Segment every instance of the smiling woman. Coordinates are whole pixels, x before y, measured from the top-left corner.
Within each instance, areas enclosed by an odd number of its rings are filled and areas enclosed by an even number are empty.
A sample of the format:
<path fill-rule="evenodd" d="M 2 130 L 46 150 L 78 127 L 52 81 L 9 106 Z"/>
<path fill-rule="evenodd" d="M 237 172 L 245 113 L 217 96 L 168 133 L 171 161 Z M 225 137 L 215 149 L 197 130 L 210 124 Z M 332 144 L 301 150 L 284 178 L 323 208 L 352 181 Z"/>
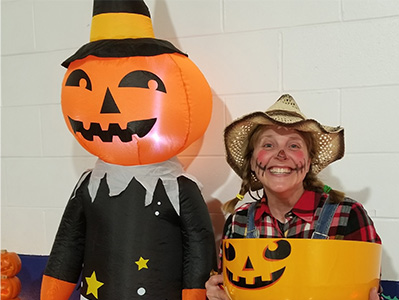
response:
<path fill-rule="evenodd" d="M 280 239 L 277 244 L 287 238 L 346 240 L 369 242 L 380 244 L 381 241 L 368 214 L 359 202 L 346 197 L 344 193 L 330 188 L 318 179 L 317 174 L 331 163 L 344 157 L 344 141 L 343 128 L 325 126 L 312 119 L 308 119 L 303 115 L 294 99 L 289 95 L 283 95 L 265 112 L 255 112 L 233 121 L 225 130 L 224 137 L 228 163 L 242 179 L 241 189 L 235 198 L 225 203 L 224 210 L 231 214 L 226 221 L 223 238 L 225 242 L 234 239 L 259 238 Z M 216 286 L 223 283 L 223 276 L 215 275 L 207 282 L 207 294 L 209 299 L 230 299 Z M 281 299 L 325 299 L 309 290 L 308 296 L 304 290 L 301 298 L 288 296 L 281 288 Z M 244 204 L 235 209 L 236 204 L 248 192 L 256 201 Z M 232 247 L 221 248 L 221 260 L 231 258 Z M 364 299 L 364 295 L 368 295 L 371 286 L 365 286 L 359 297 L 350 299 Z M 365 282 L 373 282 L 373 287 L 378 286 L 378 274 L 374 277 Z M 278 283 L 273 282 L 273 289 L 278 290 Z M 251 265 L 246 263 L 243 271 L 251 269 L 245 267 Z M 246 298 L 254 299 L 252 294 Z M 373 291 L 373 297 L 378 296 Z M 223 254 L 223 250 L 230 252 Z"/>

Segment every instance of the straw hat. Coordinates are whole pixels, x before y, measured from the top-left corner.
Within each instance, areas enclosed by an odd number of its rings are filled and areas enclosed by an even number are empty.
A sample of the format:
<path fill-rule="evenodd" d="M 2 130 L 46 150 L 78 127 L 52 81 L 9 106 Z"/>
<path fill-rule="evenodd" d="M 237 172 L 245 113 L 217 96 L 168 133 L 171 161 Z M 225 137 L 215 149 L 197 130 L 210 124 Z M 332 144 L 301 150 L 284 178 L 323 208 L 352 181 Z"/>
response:
<path fill-rule="evenodd" d="M 255 112 L 244 116 L 234 121 L 225 129 L 224 136 L 227 161 L 234 171 L 242 178 L 244 159 L 249 138 L 258 125 L 274 125 L 288 127 L 300 131 L 312 133 L 313 137 L 316 142 L 316 154 L 312 161 L 311 170 L 315 175 L 331 163 L 343 157 L 344 153 L 344 129 L 341 127 L 333 127 L 322 125 L 315 120 L 306 118 L 291 95 L 286 94 L 281 96 L 273 105 L 264 112 Z M 251 190 L 257 190 L 263 187 L 256 177 L 252 175 L 251 184 Z"/>

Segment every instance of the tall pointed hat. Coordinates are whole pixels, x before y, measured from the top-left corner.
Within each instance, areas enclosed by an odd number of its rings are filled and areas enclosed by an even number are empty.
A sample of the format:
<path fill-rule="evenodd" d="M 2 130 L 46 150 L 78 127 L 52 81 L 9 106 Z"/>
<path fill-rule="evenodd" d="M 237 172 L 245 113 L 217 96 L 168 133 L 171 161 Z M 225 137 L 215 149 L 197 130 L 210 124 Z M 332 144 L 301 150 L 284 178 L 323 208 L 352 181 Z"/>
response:
<path fill-rule="evenodd" d="M 168 41 L 155 38 L 150 13 L 147 6 L 142 0 L 94 0 L 93 7 L 93 13 L 90 37 L 90 42 L 81 47 L 77 52 L 62 63 L 62 66 L 67 68 L 70 63 L 78 59 L 82 59 L 90 55 L 101 57 L 119 57 L 142 56 L 151 56 L 166 53 L 179 53 L 187 56 Z"/>

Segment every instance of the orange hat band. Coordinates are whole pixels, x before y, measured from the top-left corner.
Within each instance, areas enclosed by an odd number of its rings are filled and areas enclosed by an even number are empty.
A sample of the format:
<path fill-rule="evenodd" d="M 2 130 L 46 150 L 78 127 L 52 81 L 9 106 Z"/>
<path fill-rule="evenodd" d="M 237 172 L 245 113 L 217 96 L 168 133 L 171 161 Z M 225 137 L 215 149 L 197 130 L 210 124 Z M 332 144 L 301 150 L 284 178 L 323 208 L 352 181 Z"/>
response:
<path fill-rule="evenodd" d="M 142 38 L 155 38 L 151 20 L 149 17 L 140 14 L 124 13 L 105 13 L 103 14 L 95 15 L 92 19 L 90 39 L 91 42 L 100 40 L 111 39 Z"/>

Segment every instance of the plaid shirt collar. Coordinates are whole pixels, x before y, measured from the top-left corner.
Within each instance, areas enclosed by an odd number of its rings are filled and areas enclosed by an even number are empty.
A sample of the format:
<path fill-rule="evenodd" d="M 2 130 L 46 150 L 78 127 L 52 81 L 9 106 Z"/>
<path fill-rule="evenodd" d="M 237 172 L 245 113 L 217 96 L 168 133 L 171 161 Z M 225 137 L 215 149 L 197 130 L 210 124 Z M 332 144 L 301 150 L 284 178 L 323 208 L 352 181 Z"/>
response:
<path fill-rule="evenodd" d="M 319 204 L 321 197 L 313 191 L 308 191 L 306 189 L 292 209 L 287 215 L 294 214 L 308 223 L 311 223 L 315 214 L 315 210 L 316 210 Z M 255 215 L 255 221 L 258 220 L 265 214 L 272 216 L 265 195 L 261 200 L 261 205 L 257 209 Z M 322 197 L 327 197 L 323 192 Z"/>

